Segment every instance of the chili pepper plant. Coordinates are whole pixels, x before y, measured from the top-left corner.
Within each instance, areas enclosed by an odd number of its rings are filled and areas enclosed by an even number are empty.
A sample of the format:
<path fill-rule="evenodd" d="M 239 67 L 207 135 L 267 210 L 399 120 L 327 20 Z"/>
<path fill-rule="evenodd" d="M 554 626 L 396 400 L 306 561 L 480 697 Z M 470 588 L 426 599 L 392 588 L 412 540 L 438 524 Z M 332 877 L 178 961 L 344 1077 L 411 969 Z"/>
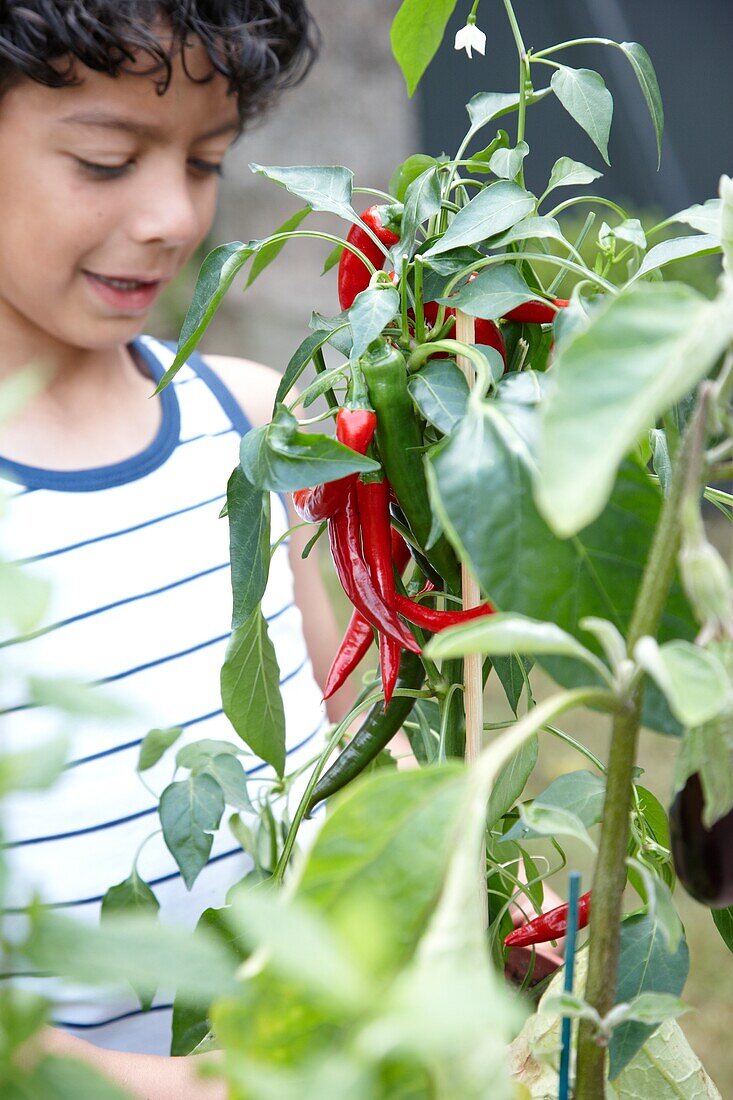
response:
<path fill-rule="evenodd" d="M 333 315 L 311 314 L 308 332 L 284 370 L 270 424 L 247 433 L 228 488 L 234 596 L 233 634 L 222 676 L 224 708 L 245 742 L 283 775 L 285 756 L 277 667 L 259 605 L 268 575 L 270 493 L 289 493 L 315 541 L 325 538 L 353 614 L 329 677 L 327 695 L 359 668 L 363 686 L 356 705 L 315 762 L 269 880 L 285 887 L 288 904 L 254 892 L 238 912 L 256 953 L 239 996 L 210 1011 L 235 1096 L 269 1096 L 297 1081 L 302 1095 L 485 1097 L 556 1095 L 557 1048 L 535 1021 L 571 1016 L 574 1097 L 651 1096 L 660 1064 L 679 1095 L 716 1094 L 677 1026 L 689 955 L 672 896 L 676 882 L 707 906 L 727 945 L 733 949 L 733 740 L 733 592 L 730 569 L 705 532 L 711 507 L 733 520 L 733 497 L 718 486 L 733 475 L 733 183 L 723 176 L 719 195 L 647 227 L 598 190 L 612 121 L 613 99 L 600 73 L 571 65 L 578 44 L 620 51 L 636 77 L 660 156 L 664 110 L 652 62 L 641 44 L 594 38 L 529 49 L 510 0 L 503 0 L 517 50 L 518 90 L 477 92 L 467 105 L 468 127 L 454 156 L 413 155 L 397 167 L 386 192 L 359 184 L 344 166 L 250 166 L 302 204 L 280 229 L 255 241 L 225 243 L 207 255 L 165 385 L 195 348 L 238 273 L 251 263 L 250 284 L 292 238 L 310 238 L 336 272 Z M 589 936 L 578 949 L 575 991 L 541 1001 L 539 1015 L 520 1025 L 550 979 L 534 945 L 565 933 L 567 911 L 543 914 L 543 882 L 555 868 L 537 856 L 537 839 L 550 837 L 561 862 L 568 837 L 593 849 L 596 869 L 579 911 Z M 594 146 L 594 167 L 560 154 L 538 195 L 525 185 L 534 103 L 550 98 L 573 118 Z M 391 42 L 412 93 L 441 38 L 454 5 L 405 0 L 394 21 Z M 668 735 L 679 745 L 675 791 L 650 791 L 641 783 L 636 751 L 642 727 Z M 578 766 L 533 800 L 521 800 L 543 738 L 556 738 L 577 752 Z M 571 709 L 602 715 L 611 733 L 606 761 L 557 723 Z M 716 294 L 708 298 L 674 278 L 677 260 L 713 254 L 723 258 Z M 299 826 L 326 799 L 327 821 L 298 874 L 288 870 Z M 372 773 L 400 728 L 408 737 L 420 770 Z M 511 993 L 502 975 L 515 945 L 528 950 L 521 993 Z M 483 704 L 484 686 L 501 688 L 515 718 L 499 722 Z M 457 43 L 484 52 L 476 2 Z M 537 666 L 556 686 L 540 700 L 532 687 Z M 307 228 L 312 210 L 333 215 L 330 232 Z M 474 60 L 480 83 L 492 69 Z"/>

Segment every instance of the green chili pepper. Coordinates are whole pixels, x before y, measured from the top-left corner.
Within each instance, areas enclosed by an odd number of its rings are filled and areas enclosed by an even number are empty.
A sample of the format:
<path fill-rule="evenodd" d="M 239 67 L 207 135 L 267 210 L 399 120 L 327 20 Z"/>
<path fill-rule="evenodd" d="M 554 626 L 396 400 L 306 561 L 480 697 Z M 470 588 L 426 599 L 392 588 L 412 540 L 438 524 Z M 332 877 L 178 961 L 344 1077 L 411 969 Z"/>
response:
<path fill-rule="evenodd" d="M 377 702 L 369 711 L 362 725 L 334 763 L 321 778 L 316 786 L 308 807 L 308 813 L 322 800 L 331 796 L 357 777 L 388 744 L 407 719 L 415 703 L 415 698 L 395 695 L 385 710 L 382 701 Z M 422 686 L 425 675 L 424 667 L 419 657 L 408 651 L 403 651 L 396 688 L 418 690 Z"/>
<path fill-rule="evenodd" d="M 424 548 L 431 532 L 433 519 L 423 464 L 423 438 L 407 385 L 407 369 L 405 360 L 399 350 L 381 339 L 372 343 L 360 361 L 367 384 L 371 401 L 377 416 L 377 441 L 382 464 L 411 530 L 420 546 Z M 430 550 L 425 550 L 425 556 L 449 588 L 457 591 L 459 586 L 459 569 L 457 559 L 445 537 L 441 536 Z"/>

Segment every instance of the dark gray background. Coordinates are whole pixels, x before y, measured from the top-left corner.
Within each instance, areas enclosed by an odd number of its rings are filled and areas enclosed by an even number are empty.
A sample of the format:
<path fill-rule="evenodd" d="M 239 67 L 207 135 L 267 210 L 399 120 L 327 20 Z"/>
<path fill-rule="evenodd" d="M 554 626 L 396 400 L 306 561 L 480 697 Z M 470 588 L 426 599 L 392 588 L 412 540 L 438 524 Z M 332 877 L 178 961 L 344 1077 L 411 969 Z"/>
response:
<path fill-rule="evenodd" d="M 514 5 L 527 47 L 539 49 L 567 39 L 590 36 L 639 41 L 648 50 L 659 78 L 666 118 L 661 170 L 656 171 L 656 142 L 644 99 L 631 68 L 619 50 L 598 46 L 575 47 L 551 58 L 575 68 L 587 67 L 601 73 L 615 100 L 609 151 L 611 167 L 605 166 L 595 146 L 552 96 L 528 109 L 526 137 L 532 153 L 525 164 L 529 187 L 543 189 L 554 160 L 565 154 L 604 172 L 603 193 L 631 203 L 635 209 L 661 208 L 668 213 L 716 195 L 720 174 L 733 172 L 733 0 L 516 0 Z M 464 24 L 470 3 L 460 0 L 442 47 L 427 72 L 417 95 L 423 151 L 430 154 L 454 153 L 466 127 L 465 103 L 477 90 L 502 91 L 517 90 L 518 66 L 516 51 L 501 0 L 482 0 L 477 23 L 487 34 L 486 58 L 475 55 L 472 61 L 452 48 L 455 32 Z M 506 116 L 480 133 L 476 148 L 489 141 L 499 126 L 508 130 L 513 143 L 516 133 L 516 116 Z M 553 69 L 538 65 L 532 68 L 535 88 L 548 85 Z"/>

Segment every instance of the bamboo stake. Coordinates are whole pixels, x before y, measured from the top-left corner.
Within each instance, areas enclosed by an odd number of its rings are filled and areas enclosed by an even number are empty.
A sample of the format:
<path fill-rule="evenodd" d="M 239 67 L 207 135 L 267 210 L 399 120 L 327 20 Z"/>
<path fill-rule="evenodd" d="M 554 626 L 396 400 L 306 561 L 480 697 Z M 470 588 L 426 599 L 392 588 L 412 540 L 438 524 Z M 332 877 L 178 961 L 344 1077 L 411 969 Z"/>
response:
<path fill-rule="evenodd" d="M 466 732 L 466 760 L 469 764 L 476 760 L 482 748 L 483 720 L 483 702 L 482 659 L 480 654 L 464 657 L 464 673 Z M 481 602 L 479 585 L 465 562 L 461 566 L 463 607 L 468 609 L 478 606 Z M 471 344 L 475 343 L 475 320 L 458 309 L 456 315 L 456 339 L 461 342 Z M 467 358 L 459 356 L 457 362 L 467 379 L 470 387 L 474 384 L 474 368 Z"/>

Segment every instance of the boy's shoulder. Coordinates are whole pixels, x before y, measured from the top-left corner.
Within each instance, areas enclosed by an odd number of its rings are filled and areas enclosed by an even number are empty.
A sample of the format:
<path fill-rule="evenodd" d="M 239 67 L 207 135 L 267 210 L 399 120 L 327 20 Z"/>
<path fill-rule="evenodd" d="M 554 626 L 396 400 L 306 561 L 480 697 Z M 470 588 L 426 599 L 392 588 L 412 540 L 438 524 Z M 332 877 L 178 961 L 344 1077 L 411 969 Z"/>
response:
<path fill-rule="evenodd" d="M 273 403 L 281 377 L 277 371 L 263 364 L 240 357 L 215 354 L 202 355 L 205 364 L 216 374 L 232 393 L 252 425 L 257 426 L 267 423 L 271 418 Z"/>

